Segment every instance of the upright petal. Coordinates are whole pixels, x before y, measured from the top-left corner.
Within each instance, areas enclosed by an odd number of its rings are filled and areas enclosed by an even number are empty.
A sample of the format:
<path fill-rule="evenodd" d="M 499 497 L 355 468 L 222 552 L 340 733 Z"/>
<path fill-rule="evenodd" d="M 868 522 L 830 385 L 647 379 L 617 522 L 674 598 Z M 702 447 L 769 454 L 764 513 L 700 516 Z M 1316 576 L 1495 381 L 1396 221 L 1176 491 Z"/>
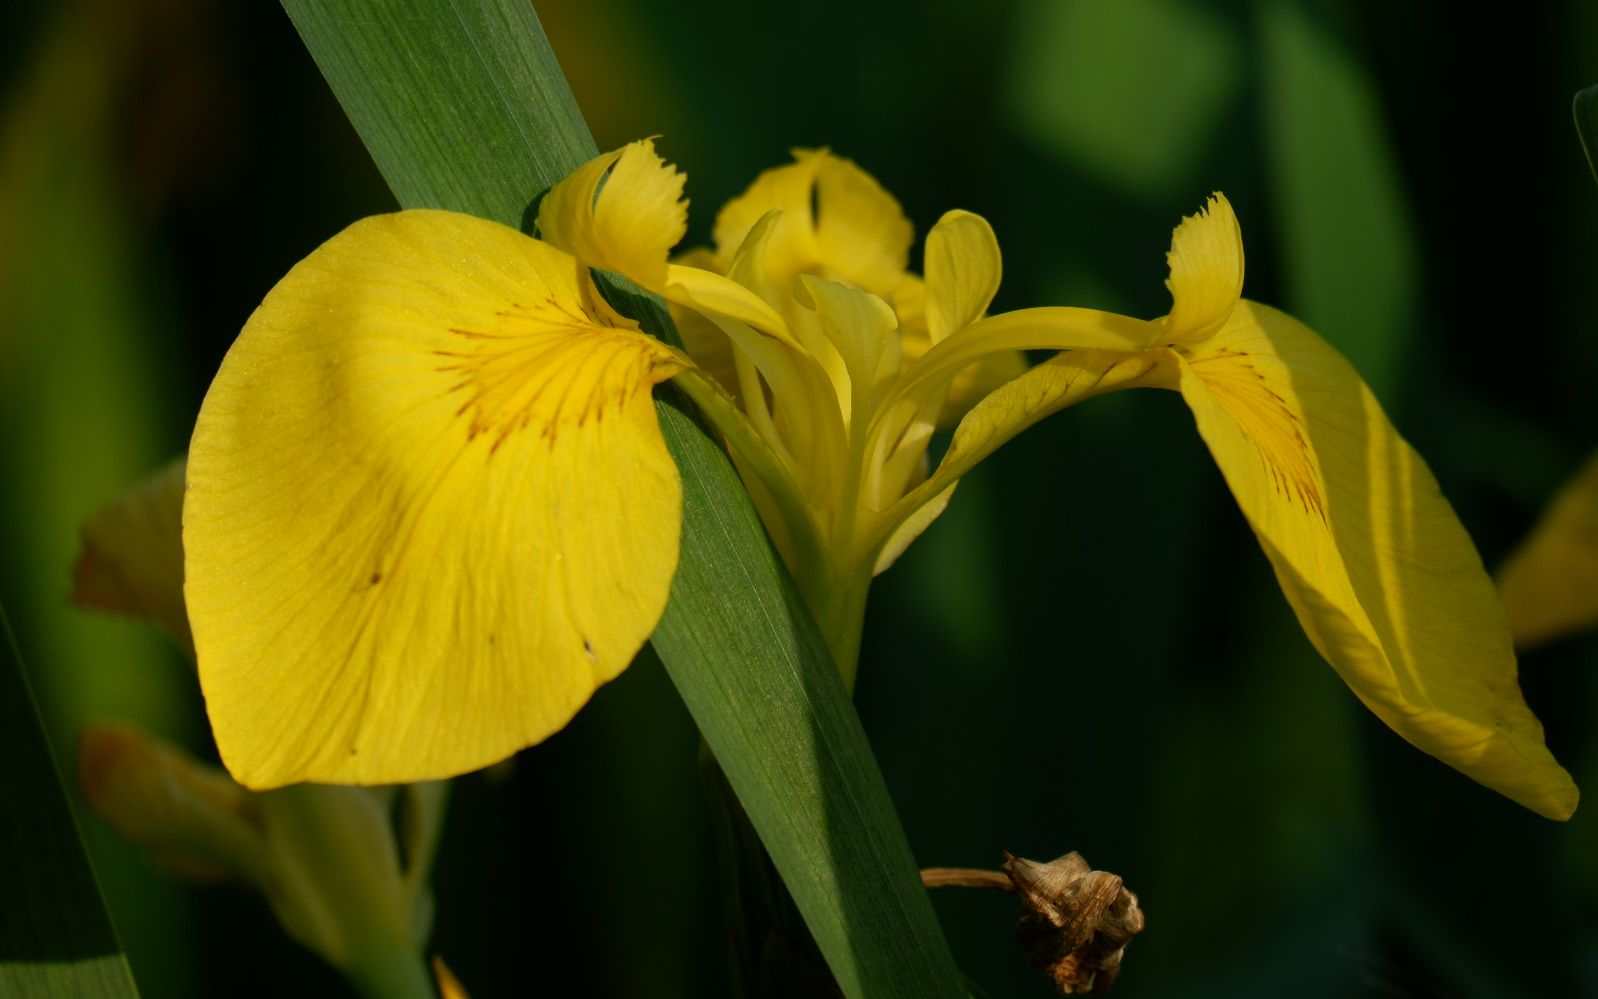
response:
<path fill-rule="evenodd" d="M 1217 192 L 1197 214 L 1184 219 L 1175 231 L 1167 258 L 1170 272 L 1167 284 L 1173 298 L 1172 311 L 1165 321 L 1169 340 L 1191 342 L 1219 330 L 1241 297 L 1244 273 L 1244 259 L 1240 227 L 1228 200 Z"/>
<path fill-rule="evenodd" d="M 890 307 L 881 298 L 845 284 L 806 275 L 802 279 L 803 289 L 813 304 L 822 330 L 842 358 L 846 369 L 849 388 L 847 395 L 839 394 L 845 420 L 869 420 L 879 392 L 898 374 L 900 360 L 896 336 L 897 318 Z"/>
<path fill-rule="evenodd" d="M 823 154 L 810 151 L 795 151 L 796 162 L 762 172 L 742 194 L 726 203 L 717 215 L 713 235 L 718 258 L 726 270 L 758 224 L 774 211 L 778 212 L 772 233 L 765 237 L 763 265 L 783 283 L 812 263 L 817 255 L 814 238 L 813 199 L 816 172 Z"/>
<path fill-rule="evenodd" d="M 998 290 L 1001 276 L 1001 257 L 996 237 L 985 219 L 969 212 L 953 211 L 946 213 L 927 235 L 925 250 L 926 320 L 927 347 L 982 318 Z M 952 379 L 936 422 L 939 427 L 953 426 L 985 396 L 1027 369 L 1026 358 L 1020 351 L 1006 350 L 989 354 L 966 368 Z M 907 362 L 923 354 L 907 336 L 904 344 Z"/>
<path fill-rule="evenodd" d="M 224 761 L 240 782 L 259 789 L 293 782 L 392 783 L 442 777 L 487 765 L 558 730 L 601 684 L 622 671 L 663 611 L 677 556 L 681 486 L 656 424 L 649 388 L 682 367 L 675 354 L 641 334 L 602 327 L 581 310 L 577 270 L 568 256 L 503 226 L 447 212 L 415 211 L 363 220 L 315 251 L 273 289 L 230 351 L 203 405 L 191 448 L 184 519 L 188 602 L 208 710 Z"/>
<path fill-rule="evenodd" d="M 1179 386 L 1204 439 L 1263 548 L 1294 611 L 1314 645 L 1369 708 L 1412 744 L 1546 817 L 1567 819 L 1578 801 L 1575 785 L 1545 747 L 1541 725 L 1521 698 L 1505 615 L 1474 548 L 1420 456 L 1398 436 L 1373 396 L 1349 364 L 1321 339 L 1287 315 L 1244 300 L 1219 333 L 1182 355 Z"/>
<path fill-rule="evenodd" d="M 869 174 L 849 160 L 824 154 L 816 175 L 816 238 L 820 262 L 845 280 L 881 295 L 890 289 L 906 271 L 914 230 L 896 200 Z"/>
<path fill-rule="evenodd" d="M 1527 539 L 1507 560 L 1499 575 L 1500 592 L 1508 611 L 1511 629 L 1520 645 L 1529 647 L 1581 629 L 1598 627 L 1598 455 L 1593 455 L 1570 483 L 1562 488 Z"/>
<path fill-rule="evenodd" d="M 765 258 L 776 285 L 783 288 L 802 270 L 853 284 L 886 298 L 905 274 L 913 230 L 898 203 L 876 180 L 852 162 L 822 150 L 794 150 L 796 162 L 764 172 L 744 193 L 726 204 L 718 216 L 714 232 L 719 255 L 729 260 L 758 221 L 774 209 L 782 210 L 782 218 Z"/>
<path fill-rule="evenodd" d="M 541 203 L 536 225 L 543 240 L 570 253 L 585 265 L 621 273 L 652 291 L 659 291 L 665 282 L 668 254 L 686 233 L 687 203 L 682 197 L 685 177 L 656 154 L 652 140 L 644 139 L 592 159 L 551 189 Z"/>
<path fill-rule="evenodd" d="M 939 342 L 955 331 L 973 323 L 985 313 L 999 287 L 1001 276 L 1001 258 L 998 243 L 991 227 L 981 216 L 961 211 L 952 211 L 945 214 L 927 235 L 925 251 L 926 312 L 931 342 Z"/>

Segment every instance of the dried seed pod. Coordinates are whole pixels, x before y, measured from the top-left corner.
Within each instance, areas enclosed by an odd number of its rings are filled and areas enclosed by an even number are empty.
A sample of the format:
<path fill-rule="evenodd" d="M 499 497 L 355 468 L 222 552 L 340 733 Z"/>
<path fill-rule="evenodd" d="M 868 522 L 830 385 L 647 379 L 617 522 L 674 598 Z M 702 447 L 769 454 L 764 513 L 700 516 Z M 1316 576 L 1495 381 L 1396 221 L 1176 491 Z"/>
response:
<path fill-rule="evenodd" d="M 1015 936 L 1032 961 L 1052 979 L 1062 994 L 1096 994 L 1108 991 L 1117 976 L 1127 942 L 1144 928 L 1144 918 L 1135 895 L 1125 888 L 1121 878 L 1111 873 L 1092 870 L 1079 853 L 1072 852 L 1045 864 L 1006 854 L 1004 868 L 1023 904 Z"/>

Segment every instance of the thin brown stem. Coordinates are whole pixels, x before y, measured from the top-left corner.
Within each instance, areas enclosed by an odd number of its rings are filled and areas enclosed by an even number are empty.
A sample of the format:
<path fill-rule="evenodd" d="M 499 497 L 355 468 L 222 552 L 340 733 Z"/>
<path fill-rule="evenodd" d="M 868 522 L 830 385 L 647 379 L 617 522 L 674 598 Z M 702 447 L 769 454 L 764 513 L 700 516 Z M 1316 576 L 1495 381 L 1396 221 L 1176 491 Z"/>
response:
<path fill-rule="evenodd" d="M 1014 885 L 1009 876 L 1002 872 L 978 869 L 954 868 L 927 868 L 920 871 L 924 886 L 929 888 L 946 887 L 960 887 L 989 890 L 1006 891 L 1014 891 Z"/>

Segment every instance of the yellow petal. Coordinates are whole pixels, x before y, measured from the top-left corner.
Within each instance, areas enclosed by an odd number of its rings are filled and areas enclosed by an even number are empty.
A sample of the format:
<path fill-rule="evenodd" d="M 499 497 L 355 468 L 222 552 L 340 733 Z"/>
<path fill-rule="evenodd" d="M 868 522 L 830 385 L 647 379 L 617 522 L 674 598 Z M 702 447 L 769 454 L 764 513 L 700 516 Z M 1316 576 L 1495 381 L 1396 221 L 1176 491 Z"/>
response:
<path fill-rule="evenodd" d="M 644 139 L 592 159 L 551 189 L 541 203 L 536 225 L 541 239 L 570 253 L 587 266 L 618 272 L 650 290 L 659 291 L 665 282 L 668 254 L 686 233 L 687 203 L 682 197 L 685 177 L 656 154 L 652 140 Z"/>
<path fill-rule="evenodd" d="M 881 298 L 844 284 L 804 274 L 802 278 L 803 288 L 813 303 L 823 331 L 843 360 L 848 375 L 849 399 L 840 398 L 846 422 L 859 413 L 861 419 L 868 419 L 879 391 L 897 375 L 899 368 L 898 340 L 894 335 L 898 320 L 891 308 Z"/>
<path fill-rule="evenodd" d="M 673 383 L 697 404 L 701 412 L 722 434 L 775 542 L 785 555 L 809 557 L 820 550 L 820 530 L 810 498 L 800 483 L 790 454 L 761 430 L 760 424 L 740 410 L 730 396 L 702 369 L 688 368 L 678 374 Z M 784 559 L 790 567 L 800 564 L 792 557 Z M 814 551 L 801 549 L 806 544 Z"/>
<path fill-rule="evenodd" d="M 817 256 L 812 215 L 812 203 L 816 172 L 820 164 L 820 153 L 795 151 L 797 162 L 765 171 L 739 196 L 726 203 L 718 214 L 713 231 L 717 254 L 725 272 L 758 224 L 774 211 L 779 213 L 772 221 L 774 232 L 766 236 L 763 265 L 783 281 L 814 263 Z"/>
<path fill-rule="evenodd" d="M 947 213 L 928 234 L 925 248 L 927 333 L 930 343 L 936 343 L 982 318 L 997 291 L 1001 276 L 1000 249 L 991 228 L 982 217 L 959 210 Z M 951 382 L 936 422 L 939 427 L 953 426 L 986 395 L 1027 369 L 1026 357 L 1019 351 L 1007 350 L 990 354 L 961 371 Z M 919 351 L 913 353 L 907 340 L 907 359 L 919 356 Z"/>
<path fill-rule="evenodd" d="M 918 507 L 915 511 L 896 527 L 878 553 L 873 566 L 873 575 L 879 575 L 892 565 L 902 554 L 946 509 L 958 484 L 958 479 L 929 501 Z"/>
<path fill-rule="evenodd" d="M 1244 275 L 1244 260 L 1240 227 L 1230 204 L 1222 194 L 1216 192 L 1197 214 L 1184 219 L 1175 231 L 1167 258 L 1170 271 L 1167 286 L 1173 296 L 1173 307 L 1166 321 L 1168 339 L 1177 342 L 1197 340 L 1220 328 L 1240 299 Z"/>
<path fill-rule="evenodd" d="M 984 457 L 1039 420 L 1083 400 L 1118 389 L 1157 383 L 1157 368 L 1167 352 L 1141 349 L 1159 330 L 1159 326 L 1105 312 L 1072 308 L 1039 308 L 995 315 L 961 328 L 909 365 L 873 418 L 867 453 L 878 456 L 878 470 L 868 483 L 878 510 L 864 529 L 862 544 L 882 568 L 926 528 L 948 500 L 936 501 Z M 951 388 L 962 392 L 961 403 L 968 406 L 937 469 L 917 485 L 918 469 L 935 419 L 955 396 Z M 1022 373 L 1019 349 L 1055 349 L 1063 352 L 1050 360 Z M 980 379 L 992 379 L 992 389 L 972 406 L 964 397 Z M 896 500 L 897 489 L 915 486 Z"/>
<path fill-rule="evenodd" d="M 896 200 L 868 174 L 853 163 L 823 150 L 794 150 L 795 163 L 763 172 L 743 194 L 727 203 L 718 216 L 713 235 L 720 255 L 728 260 L 758 221 L 772 210 L 782 210 L 782 220 L 768 250 L 766 262 L 776 286 L 782 287 L 802 270 L 849 282 L 886 298 L 905 272 L 914 231 Z"/>
<path fill-rule="evenodd" d="M 1582 629 L 1598 626 L 1598 454 L 1590 458 L 1574 479 L 1562 488 L 1524 543 L 1508 558 L 1499 575 L 1499 591 L 1507 607 L 1511 629 L 1518 643 L 1527 647 Z"/>
<path fill-rule="evenodd" d="M 870 175 L 849 160 L 823 153 L 816 177 L 816 234 L 819 260 L 844 280 L 879 294 L 889 289 L 906 270 L 914 230 L 896 200 Z"/>
<path fill-rule="evenodd" d="M 970 212 L 952 211 L 945 214 L 928 234 L 925 249 L 925 271 L 927 320 L 931 341 L 935 343 L 945 339 L 949 334 L 974 322 L 984 314 L 998 289 L 1001 276 L 1001 257 L 996 237 L 986 220 Z"/>
<path fill-rule="evenodd" d="M 695 309 L 668 300 L 671 317 L 682 341 L 684 350 L 700 369 L 708 373 L 730 393 L 735 396 L 740 392 L 731 342 L 715 323 Z M 721 274 L 721 267 L 712 250 L 696 246 L 674 258 L 669 265 L 690 270 Z"/>
<path fill-rule="evenodd" d="M 673 303 L 706 314 L 713 314 L 739 322 L 792 344 L 792 339 L 783 320 L 764 299 L 732 279 L 707 270 L 671 264 L 665 272 L 665 285 L 661 292 Z"/>
<path fill-rule="evenodd" d="M 697 311 L 670 303 L 670 313 L 683 345 L 683 349 L 698 367 L 710 375 L 725 389 L 736 397 L 740 391 L 734 351 L 730 340 L 714 322 Z"/>
<path fill-rule="evenodd" d="M 232 347 L 203 405 L 191 448 L 184 522 L 188 600 L 207 706 L 224 761 L 240 782 L 259 789 L 297 781 L 373 784 L 437 778 L 485 766 L 558 730 L 601 684 L 621 671 L 648 636 L 664 606 L 677 555 L 681 486 L 659 432 L 648 390 L 682 366 L 668 349 L 640 334 L 601 327 L 582 311 L 577 269 L 567 255 L 503 226 L 447 212 L 415 211 L 363 220 L 323 245 L 274 288 Z"/>
<path fill-rule="evenodd" d="M 953 378 L 949 385 L 946 398 L 937 418 L 937 426 L 941 429 L 955 426 L 980 401 L 1003 385 L 1028 370 L 1027 356 L 1017 350 L 1007 350 L 988 354 L 978 361 L 968 366 Z"/>
<path fill-rule="evenodd" d="M 801 347 L 785 321 L 761 297 L 768 253 L 783 214 L 779 209 L 764 214 L 749 232 L 730 262 L 727 276 L 676 264 L 669 269 L 666 295 L 671 302 L 693 309 L 716 325 L 735 346 L 734 365 L 739 374 L 739 393 L 749 414 L 775 444 L 777 440 L 796 459 L 815 495 L 828 495 L 831 480 L 840 475 L 845 453 L 843 411 L 837 392 L 848 393 L 843 360 L 821 331 L 815 315 L 794 305 L 796 317 L 808 319 L 814 333 L 806 342 L 813 348 L 825 348 L 823 356 L 834 362 L 842 389 L 814 351 Z M 766 405 L 766 389 L 761 387 L 756 372 L 770 387 L 771 406 Z"/>
<path fill-rule="evenodd" d="M 73 603 L 92 609 L 134 614 L 150 618 L 186 651 L 192 652 L 192 640 L 183 599 L 183 555 L 181 531 L 185 461 L 178 459 L 90 519 L 83 527 L 82 549 L 74 568 Z"/>
<path fill-rule="evenodd" d="M 957 331 L 908 365 L 895 393 L 899 399 L 913 399 L 942 386 L 977 361 L 1022 350 L 1107 350 L 1117 352 L 1140 352 L 1154 343 L 1163 331 L 1162 325 L 1098 310 L 1065 307 L 1047 307 L 1018 310 L 987 317 Z"/>
<path fill-rule="evenodd" d="M 446 965 L 441 956 L 435 955 L 432 960 L 432 966 L 441 999 L 469 999 L 467 992 L 457 978 Z"/>
<path fill-rule="evenodd" d="M 1246 301 L 1239 304 L 1224 329 L 1189 353 L 1180 368 L 1180 388 L 1220 469 L 1271 562 L 1285 594 L 1314 645 L 1369 708 L 1412 744 L 1544 816 L 1567 819 L 1576 805 L 1578 790 L 1544 745 L 1541 725 L 1521 698 L 1505 615 L 1475 550 L 1422 459 L 1396 433 L 1373 396 L 1349 364 L 1314 333 L 1283 313 Z"/>
<path fill-rule="evenodd" d="M 956 429 L 949 445 L 934 473 L 872 521 L 868 545 L 882 545 L 876 566 L 879 573 L 947 506 L 949 493 L 960 477 L 1015 436 L 1050 415 L 1091 398 L 1117 390 L 1161 384 L 1170 365 L 1170 354 L 1164 351 L 1066 350 L 994 390 L 966 414 Z M 1034 310 L 1034 324 L 1045 322 L 1040 318 L 1054 311 Z"/>

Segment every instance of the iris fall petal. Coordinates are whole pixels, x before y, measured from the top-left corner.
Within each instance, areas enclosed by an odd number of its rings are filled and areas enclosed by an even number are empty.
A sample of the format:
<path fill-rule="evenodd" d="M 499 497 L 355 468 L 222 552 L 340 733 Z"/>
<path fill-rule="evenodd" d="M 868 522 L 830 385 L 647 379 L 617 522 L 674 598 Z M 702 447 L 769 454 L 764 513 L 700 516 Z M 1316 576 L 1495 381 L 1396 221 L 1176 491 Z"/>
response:
<path fill-rule="evenodd" d="M 1568 819 L 1578 801 L 1575 785 L 1545 747 L 1541 725 L 1522 699 L 1505 614 L 1472 544 L 1424 462 L 1398 434 L 1353 368 L 1318 336 L 1284 313 L 1244 300 L 1217 334 L 1185 355 L 1179 370 L 1181 391 L 1211 452 L 1270 561 L 1285 594 L 1313 644 L 1368 707 L 1408 742 L 1546 817 Z"/>
<path fill-rule="evenodd" d="M 677 560 L 681 486 L 656 422 L 649 389 L 681 368 L 675 355 L 647 336 L 602 325 L 583 310 L 578 270 L 567 255 L 503 226 L 448 212 L 414 211 L 363 220 L 315 251 L 271 291 L 231 349 L 204 403 L 191 447 L 184 521 L 186 591 L 208 711 L 224 761 L 240 782 L 259 789 L 297 781 L 370 784 L 432 779 L 488 765 L 560 728 L 596 689 L 624 668 L 658 621 Z"/>
<path fill-rule="evenodd" d="M 1598 626 L 1598 455 L 1594 455 L 1554 499 L 1526 541 L 1505 563 L 1499 577 L 1500 592 L 1508 610 L 1511 629 L 1518 643 L 1529 647 L 1578 630 Z"/>

